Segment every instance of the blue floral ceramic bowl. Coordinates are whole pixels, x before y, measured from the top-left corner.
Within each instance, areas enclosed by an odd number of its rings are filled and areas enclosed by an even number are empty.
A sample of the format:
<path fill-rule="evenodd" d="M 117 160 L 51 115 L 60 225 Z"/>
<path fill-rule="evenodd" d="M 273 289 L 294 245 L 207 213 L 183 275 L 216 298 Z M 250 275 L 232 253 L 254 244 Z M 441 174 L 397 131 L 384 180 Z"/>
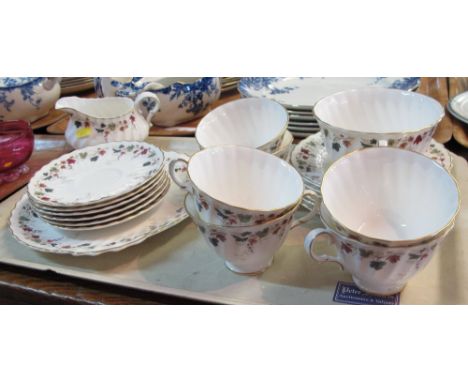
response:
<path fill-rule="evenodd" d="M 103 97 L 117 96 L 134 98 L 139 94 L 145 91 L 149 91 L 157 96 L 160 102 L 160 108 L 153 118 L 152 123 L 158 125 L 167 127 L 176 125 L 202 116 L 209 110 L 209 106 L 220 97 L 221 89 L 220 79 L 217 77 L 132 77 L 122 78 L 112 77 L 97 77 L 95 80 L 95 89 L 98 96 Z"/>
<path fill-rule="evenodd" d="M 48 114 L 60 95 L 60 78 L 34 77 L 0 77 L 0 120 L 25 120 L 32 122 Z"/>

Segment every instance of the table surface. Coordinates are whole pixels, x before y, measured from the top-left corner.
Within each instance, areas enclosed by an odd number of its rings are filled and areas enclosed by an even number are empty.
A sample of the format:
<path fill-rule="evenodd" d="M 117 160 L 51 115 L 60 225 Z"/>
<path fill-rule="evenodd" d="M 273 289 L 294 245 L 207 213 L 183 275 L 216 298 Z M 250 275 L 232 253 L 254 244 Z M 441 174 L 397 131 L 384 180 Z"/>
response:
<path fill-rule="evenodd" d="M 0 304 L 33 304 L 37 303 L 56 304 L 189 304 L 198 303 L 193 300 L 117 287 L 60 275 L 50 272 L 36 271 L 20 267 L 0 264 Z M 41 134 L 47 131 L 47 126 L 40 126 L 35 132 L 40 133 L 35 136 L 35 150 L 27 164 L 31 169 L 29 173 L 22 176 L 15 182 L 0 185 L 0 202 L 27 184 L 34 172 L 53 159 L 73 149 L 65 143 L 63 135 L 49 135 Z M 464 125 L 447 114 L 440 126 L 440 140 L 453 152 L 468 159 L 468 149 L 457 143 L 451 136 L 455 129 L 467 129 Z M 437 99 L 445 106 L 449 98 L 449 91 L 447 87 L 451 79 L 441 78 L 423 78 L 419 91 Z M 153 127 L 150 135 L 180 135 L 176 128 L 171 132 L 158 127 Z M 214 107 L 238 98 L 236 90 L 223 95 Z M 200 119 L 182 125 L 195 127 Z M 52 123 L 57 123 L 56 119 L 51 119 Z M 0 213 L 9 213 L 9 211 L 0 211 Z"/>

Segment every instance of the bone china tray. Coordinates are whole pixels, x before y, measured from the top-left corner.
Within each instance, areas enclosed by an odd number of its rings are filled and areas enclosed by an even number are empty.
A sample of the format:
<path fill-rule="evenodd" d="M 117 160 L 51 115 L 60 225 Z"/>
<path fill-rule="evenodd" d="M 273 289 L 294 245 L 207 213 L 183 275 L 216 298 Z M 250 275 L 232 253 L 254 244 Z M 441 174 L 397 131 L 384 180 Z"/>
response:
<path fill-rule="evenodd" d="M 333 296 L 338 282 L 351 282 L 351 277 L 334 264 L 319 264 L 308 258 L 303 248 L 303 240 L 308 230 L 321 225 L 316 219 L 290 232 L 285 243 L 276 255 L 273 265 L 262 275 L 254 277 L 242 276 L 230 272 L 205 243 L 193 223 L 188 219 L 168 230 L 152 237 L 140 244 L 114 253 L 107 253 L 94 257 L 75 257 L 68 255 L 40 253 L 15 242 L 8 228 L 8 217 L 15 204 L 23 196 L 24 188 L 0 204 L 0 262 L 41 270 L 51 270 L 58 273 L 114 285 L 217 303 L 270 304 L 333 304 Z M 431 263 L 420 273 L 410 281 L 400 297 L 400 304 L 468 304 L 468 257 L 465 252 L 468 247 L 468 214 L 467 210 L 468 180 L 468 165 L 464 159 L 454 156 L 454 166 L 452 172 L 458 181 L 462 198 L 461 210 L 454 229 L 438 249 Z M 159 138 L 153 141 L 163 149 L 191 154 L 198 149 L 194 138 Z"/>

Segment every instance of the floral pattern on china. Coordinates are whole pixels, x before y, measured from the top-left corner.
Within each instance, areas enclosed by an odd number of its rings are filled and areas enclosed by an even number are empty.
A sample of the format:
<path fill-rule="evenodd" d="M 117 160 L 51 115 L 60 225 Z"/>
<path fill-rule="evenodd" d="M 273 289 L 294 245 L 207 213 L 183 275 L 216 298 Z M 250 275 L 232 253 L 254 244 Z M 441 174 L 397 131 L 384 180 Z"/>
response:
<path fill-rule="evenodd" d="M 377 250 L 360 248 L 356 248 L 343 240 L 340 245 L 340 250 L 345 256 L 350 255 L 355 251 L 362 259 L 366 259 L 365 263 L 367 267 L 371 268 L 377 271 L 382 270 L 386 265 L 395 264 L 403 260 L 414 264 L 417 270 L 418 269 L 429 261 L 429 257 L 437 246 L 437 244 L 432 243 L 429 245 L 414 249 L 413 248 L 406 250 L 404 248 L 400 249 Z"/>
<path fill-rule="evenodd" d="M 266 97 L 277 101 L 288 107 L 306 109 L 311 110 L 315 103 L 322 97 L 344 90 L 354 88 L 371 86 L 391 88 L 406 90 L 413 90 L 419 86 L 420 81 L 420 77 L 373 77 L 343 78 L 321 77 L 243 77 L 240 82 L 238 88 L 242 96 L 247 97 Z"/>
<path fill-rule="evenodd" d="M 0 120 L 15 120 L 20 119 L 32 122 L 46 115 L 50 110 L 60 95 L 60 78 L 32 77 L 0 77 Z"/>
<path fill-rule="evenodd" d="M 352 133 L 341 134 L 339 133 L 330 133 L 330 130 L 326 128 L 322 128 L 321 130 L 325 138 L 332 137 L 330 142 L 332 151 L 338 153 L 342 152 L 346 153 L 349 148 L 354 150 L 363 148 L 380 146 L 380 142 L 377 137 L 372 137 L 372 133 L 368 133 L 365 138 L 357 134 L 354 137 Z M 419 134 L 415 134 L 403 135 L 397 138 L 391 138 L 383 142 L 382 147 L 393 147 L 417 151 L 418 146 L 427 146 L 428 142 L 430 142 L 436 127 L 436 126 Z"/>
<path fill-rule="evenodd" d="M 144 214 L 130 221 L 111 227 L 98 230 L 68 232 L 57 228 L 43 221 L 34 211 L 31 206 L 28 195 L 24 195 L 17 204 L 12 212 L 10 219 L 10 228 L 16 240 L 32 249 L 45 252 L 78 256 L 93 256 L 108 252 L 120 251 L 130 246 L 140 243 L 146 239 L 170 228 L 189 217 L 183 206 L 185 192 L 175 185 L 171 184 L 169 191 L 160 204 Z M 186 155 L 173 152 L 164 152 L 164 165 L 166 169 L 169 161 L 177 159 L 188 159 Z M 183 170 L 181 165 L 178 170 Z"/>
<path fill-rule="evenodd" d="M 149 135 L 150 121 L 159 108 L 159 99 L 151 93 L 145 92 L 138 95 L 135 101 L 128 98 L 121 98 L 113 97 L 97 99 L 91 99 L 75 97 L 69 97 L 61 98 L 56 104 L 54 108 L 68 112 L 71 116 L 66 129 L 65 136 L 68 143 L 76 149 L 108 142 L 127 141 L 142 141 Z"/>
<path fill-rule="evenodd" d="M 292 215 L 276 223 L 271 227 L 267 227 L 259 230 L 257 229 L 252 229 L 236 234 L 228 234 L 222 230 L 215 228 L 206 228 L 202 226 L 198 227 L 201 232 L 207 235 L 208 240 L 212 246 L 217 247 L 223 243 L 225 243 L 228 235 L 240 246 L 245 246 L 249 253 L 253 254 L 255 251 L 255 245 L 263 240 L 267 240 L 270 235 L 282 237 L 287 229 L 289 228 L 288 224 L 292 221 Z M 263 224 L 263 222 L 258 224 Z"/>
<path fill-rule="evenodd" d="M 74 151 L 50 163 L 37 172 L 31 180 L 28 186 L 28 192 L 30 196 L 41 204 L 51 205 L 74 206 L 85 205 L 99 201 L 101 202 L 129 191 L 144 183 L 160 170 L 164 161 L 164 153 L 153 145 L 142 142 L 122 142 L 105 144 Z"/>

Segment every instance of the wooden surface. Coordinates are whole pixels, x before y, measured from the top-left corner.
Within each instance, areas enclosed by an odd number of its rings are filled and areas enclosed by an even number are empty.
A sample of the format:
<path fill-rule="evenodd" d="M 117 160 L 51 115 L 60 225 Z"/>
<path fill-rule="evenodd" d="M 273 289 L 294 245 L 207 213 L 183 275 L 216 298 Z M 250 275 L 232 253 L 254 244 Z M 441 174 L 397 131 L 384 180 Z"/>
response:
<path fill-rule="evenodd" d="M 114 287 L 58 275 L 54 273 L 34 271 L 18 267 L 4 265 L 0 264 L 0 304 L 18 304 L 22 303 L 35 304 L 41 303 L 52 304 L 149 304 L 151 303 L 174 304 L 197 303 L 190 300 L 127 289 Z M 62 133 L 57 130 L 61 135 L 36 135 L 35 150 L 27 164 L 32 169 L 15 182 L 0 186 L 0 201 L 4 199 L 25 185 L 33 174 L 45 164 L 63 154 L 72 150 L 65 142 Z M 454 93 L 462 91 L 456 80 L 443 78 L 423 78 L 419 91 L 438 99 L 445 106 L 449 98 L 454 97 Z M 442 141 L 446 141 L 450 138 L 458 136 L 463 143 L 468 141 L 467 126 L 450 117 L 447 113 L 436 135 Z M 194 131 L 182 132 L 176 128 L 172 129 L 153 127 L 150 135 L 193 135 Z M 451 150 L 468 159 L 468 150 L 454 140 L 450 139 L 445 145 Z M 238 98 L 236 90 L 223 95 L 214 107 Z M 63 132 L 66 119 L 62 119 L 55 123 L 55 127 L 59 126 Z M 198 124 L 199 119 L 181 125 L 194 128 Z M 93 97 L 93 93 L 87 93 L 86 96 Z M 41 126 L 40 130 L 45 131 Z"/>

